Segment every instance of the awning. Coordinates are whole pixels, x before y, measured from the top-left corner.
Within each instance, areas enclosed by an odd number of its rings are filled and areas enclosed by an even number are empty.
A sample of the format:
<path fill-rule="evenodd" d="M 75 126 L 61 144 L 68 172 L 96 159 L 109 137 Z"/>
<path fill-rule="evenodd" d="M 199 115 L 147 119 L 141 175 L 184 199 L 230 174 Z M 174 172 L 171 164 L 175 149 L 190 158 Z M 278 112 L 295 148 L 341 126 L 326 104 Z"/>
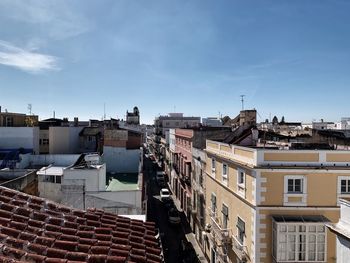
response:
<path fill-rule="evenodd" d="M 317 223 L 322 222 L 327 223 L 331 221 L 323 215 L 304 215 L 300 216 L 294 215 L 273 215 L 272 217 L 275 222 L 284 223 L 302 222 L 305 223 Z"/>

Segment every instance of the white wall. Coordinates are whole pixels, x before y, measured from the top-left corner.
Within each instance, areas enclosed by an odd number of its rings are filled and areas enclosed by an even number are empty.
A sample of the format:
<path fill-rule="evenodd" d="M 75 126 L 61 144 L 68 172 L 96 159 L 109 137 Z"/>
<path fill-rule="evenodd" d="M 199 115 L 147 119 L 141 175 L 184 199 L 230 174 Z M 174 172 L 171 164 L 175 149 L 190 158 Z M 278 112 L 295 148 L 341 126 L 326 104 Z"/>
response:
<path fill-rule="evenodd" d="M 336 246 L 337 254 L 337 263 L 349 263 L 350 257 L 350 241 L 341 237 L 342 236 L 338 236 L 337 239 L 337 248 Z"/>
<path fill-rule="evenodd" d="M 52 183 L 50 182 L 44 182 L 39 180 L 38 185 L 39 196 L 45 198 L 46 198 L 52 201 L 60 203 L 62 199 L 61 184 Z"/>
<path fill-rule="evenodd" d="M 80 169 L 72 168 L 68 168 L 64 170 L 63 175 L 62 185 L 75 185 L 73 184 L 81 185 L 82 181 L 85 185 L 85 191 L 105 191 L 106 189 L 106 165 L 104 164 L 100 165 L 96 168 L 86 169 L 88 168 Z"/>
<path fill-rule="evenodd" d="M 65 167 L 70 166 L 76 162 L 80 155 L 78 154 L 48 154 L 36 155 L 26 154 L 24 155 L 20 155 L 20 159 L 21 159 L 20 163 L 17 164 L 17 168 L 22 168 L 22 169 L 27 167 L 30 165 L 41 165 L 46 166 L 52 164 L 56 166 L 61 166 Z"/>
<path fill-rule="evenodd" d="M 32 149 L 37 155 L 39 152 L 39 127 L 0 127 L 0 148 L 7 149 L 14 149 L 19 148 Z"/>
<path fill-rule="evenodd" d="M 66 154 L 79 153 L 80 144 L 79 135 L 80 131 L 85 127 L 50 127 L 49 130 L 49 153 L 52 154 Z"/>
<path fill-rule="evenodd" d="M 138 173 L 139 168 L 141 149 L 135 149 L 129 150 L 122 147 L 117 147 L 103 146 L 103 160 L 106 165 L 107 172 L 113 172 L 134 173 Z"/>

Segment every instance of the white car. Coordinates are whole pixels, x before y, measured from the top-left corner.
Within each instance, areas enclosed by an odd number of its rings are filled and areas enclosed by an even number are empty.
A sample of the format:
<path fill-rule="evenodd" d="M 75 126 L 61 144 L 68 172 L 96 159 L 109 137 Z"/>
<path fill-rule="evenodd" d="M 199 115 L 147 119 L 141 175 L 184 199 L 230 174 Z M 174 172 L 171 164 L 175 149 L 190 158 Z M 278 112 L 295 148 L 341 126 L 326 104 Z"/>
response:
<path fill-rule="evenodd" d="M 164 201 L 170 198 L 170 193 L 168 189 L 164 188 L 160 190 L 160 195 L 161 201 Z"/>

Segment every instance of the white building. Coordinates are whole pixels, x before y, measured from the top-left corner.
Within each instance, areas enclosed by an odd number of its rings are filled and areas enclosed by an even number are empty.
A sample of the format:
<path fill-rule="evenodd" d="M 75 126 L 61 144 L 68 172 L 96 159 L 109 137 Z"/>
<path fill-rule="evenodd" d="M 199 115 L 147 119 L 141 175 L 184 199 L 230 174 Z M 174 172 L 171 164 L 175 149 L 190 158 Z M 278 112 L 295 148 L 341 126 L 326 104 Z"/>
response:
<path fill-rule="evenodd" d="M 336 251 L 337 251 L 336 262 L 339 263 L 348 263 L 350 260 L 350 202 L 347 200 L 342 199 L 339 201 L 340 205 L 340 218 L 338 223 L 336 224 L 329 224 L 328 227 L 332 232 L 336 234 L 337 238 Z"/>
<path fill-rule="evenodd" d="M 38 185 L 40 196 L 79 209 L 85 209 L 92 207 L 101 209 L 119 214 L 142 214 L 143 210 L 142 203 L 142 174 L 138 172 L 132 174 L 126 173 L 121 173 L 107 174 L 106 169 L 106 164 L 102 163 L 99 155 L 87 155 L 83 154 L 78 156 L 70 165 L 64 165 L 63 161 L 58 166 L 56 162 L 41 169 L 37 172 L 38 178 Z M 59 154 L 54 156 L 59 159 Z"/>
<path fill-rule="evenodd" d="M 168 113 L 170 114 L 164 116 L 160 116 L 155 119 L 155 129 L 157 134 L 162 134 L 163 136 L 167 130 L 168 132 L 170 128 L 180 128 L 193 127 L 197 127 L 199 126 L 201 122 L 201 118 L 199 117 L 185 117 L 184 118 L 183 113 Z"/>
<path fill-rule="evenodd" d="M 202 118 L 202 125 L 204 126 L 215 127 L 219 127 L 223 126 L 222 123 L 222 122 L 219 118 L 213 117 L 208 117 L 206 118 Z"/>

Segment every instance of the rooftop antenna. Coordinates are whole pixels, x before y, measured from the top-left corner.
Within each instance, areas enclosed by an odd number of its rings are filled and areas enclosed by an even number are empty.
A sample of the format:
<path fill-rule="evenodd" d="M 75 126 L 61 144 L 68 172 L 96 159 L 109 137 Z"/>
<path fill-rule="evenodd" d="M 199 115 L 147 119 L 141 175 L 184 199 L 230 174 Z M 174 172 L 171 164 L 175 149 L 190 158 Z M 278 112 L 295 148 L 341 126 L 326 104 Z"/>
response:
<path fill-rule="evenodd" d="M 245 95 L 240 95 L 241 99 L 242 106 L 242 110 L 244 110 L 244 99 Z"/>
<path fill-rule="evenodd" d="M 106 106 L 104 102 L 104 111 L 103 120 L 107 119 L 106 118 L 106 112 L 105 107 L 106 109 L 105 105 Z"/>
<path fill-rule="evenodd" d="M 55 111 L 53 111 L 53 118 L 55 118 Z"/>
<path fill-rule="evenodd" d="M 27 107 L 27 108 L 29 111 L 29 115 L 32 115 L 32 105 L 30 102 Z"/>

